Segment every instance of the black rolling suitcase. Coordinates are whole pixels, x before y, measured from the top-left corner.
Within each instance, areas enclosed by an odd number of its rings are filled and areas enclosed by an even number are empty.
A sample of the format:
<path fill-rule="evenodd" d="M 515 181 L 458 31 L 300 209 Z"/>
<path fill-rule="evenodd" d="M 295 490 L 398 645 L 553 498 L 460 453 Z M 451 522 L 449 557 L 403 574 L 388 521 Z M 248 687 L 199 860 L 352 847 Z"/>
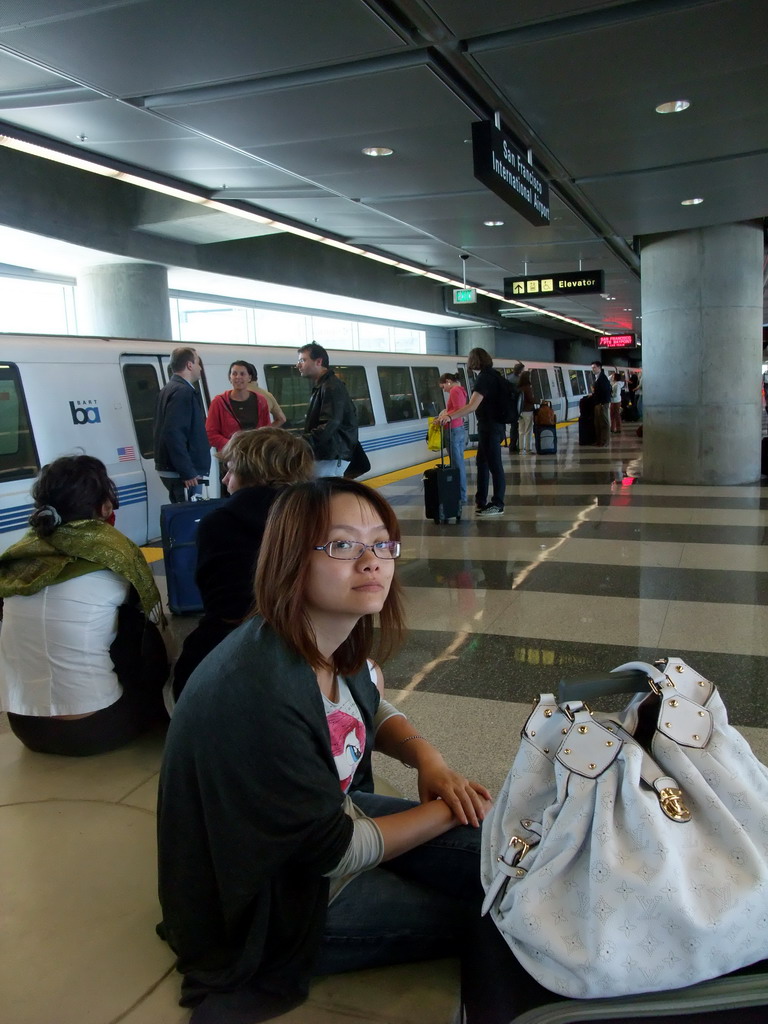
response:
<path fill-rule="evenodd" d="M 206 515 L 226 502 L 227 498 L 220 498 L 162 505 L 160 512 L 161 538 L 164 558 L 168 597 L 168 607 L 173 614 L 187 614 L 198 613 L 203 610 L 201 596 L 195 581 L 197 558 L 197 531 L 200 520 Z"/>
<path fill-rule="evenodd" d="M 582 398 L 579 403 L 579 417 L 578 421 L 579 445 L 584 446 L 595 445 L 597 436 L 594 421 L 594 397 L 590 395 Z"/>
<path fill-rule="evenodd" d="M 617 998 L 579 1000 L 566 998 L 549 992 L 524 970 L 501 938 L 493 922 L 486 917 L 477 922 L 462 962 L 461 982 L 462 998 L 461 1024 L 613 1024 L 630 1024 L 652 1020 L 656 1024 L 763 1024 L 768 1018 L 768 961 L 762 961 L 722 977 L 685 988 Z"/>
<path fill-rule="evenodd" d="M 460 498 L 460 481 L 458 469 L 449 464 L 445 464 L 443 457 L 444 444 L 441 450 L 441 465 L 425 471 L 423 477 L 425 509 L 426 518 L 431 519 L 438 525 L 452 519 L 458 523 L 461 518 L 462 508 Z"/>

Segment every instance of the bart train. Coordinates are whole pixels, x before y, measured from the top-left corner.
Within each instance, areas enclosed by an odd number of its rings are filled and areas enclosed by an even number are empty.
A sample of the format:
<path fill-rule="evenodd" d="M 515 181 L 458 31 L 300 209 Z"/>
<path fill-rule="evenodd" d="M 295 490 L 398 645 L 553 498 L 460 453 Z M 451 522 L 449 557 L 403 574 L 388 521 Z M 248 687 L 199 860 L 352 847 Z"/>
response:
<path fill-rule="evenodd" d="M 120 502 L 116 526 L 139 544 L 158 536 L 159 508 L 168 496 L 154 469 L 152 433 L 156 396 L 166 381 L 172 343 L 128 339 L 14 335 L 0 335 L 0 551 L 22 535 L 32 508 L 30 488 L 41 466 L 60 455 L 83 451 L 102 459 L 117 486 Z M 424 442 L 427 417 L 445 406 L 437 378 L 444 372 L 458 373 L 466 383 L 465 360 L 459 356 L 330 351 L 331 364 L 344 381 L 357 408 L 361 442 L 371 462 L 371 477 L 414 465 L 430 458 Z M 292 348 L 203 343 L 195 344 L 205 368 L 200 390 L 207 408 L 212 395 L 228 389 L 227 368 L 234 359 L 243 358 L 257 366 L 260 385 L 272 392 L 289 419 L 285 427 L 301 429 L 311 386 L 296 371 L 296 353 Z M 559 421 L 578 416 L 578 401 L 591 387 L 589 367 L 528 362 L 536 400 L 551 399 Z M 496 359 L 495 367 L 508 374 L 515 360 Z M 213 465 L 210 474 L 212 496 L 218 494 L 218 473 Z"/>

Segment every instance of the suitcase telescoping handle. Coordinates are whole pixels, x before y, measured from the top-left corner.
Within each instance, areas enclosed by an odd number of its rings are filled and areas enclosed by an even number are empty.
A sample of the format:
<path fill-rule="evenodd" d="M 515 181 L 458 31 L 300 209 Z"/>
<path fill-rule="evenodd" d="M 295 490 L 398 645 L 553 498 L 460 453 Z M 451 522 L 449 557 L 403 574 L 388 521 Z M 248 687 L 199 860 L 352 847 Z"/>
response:
<path fill-rule="evenodd" d="M 560 703 L 579 700 L 584 701 L 610 695 L 643 692 L 649 689 L 648 674 L 640 669 L 628 669 L 610 673 L 585 673 L 560 679 L 558 690 L 558 699 Z"/>

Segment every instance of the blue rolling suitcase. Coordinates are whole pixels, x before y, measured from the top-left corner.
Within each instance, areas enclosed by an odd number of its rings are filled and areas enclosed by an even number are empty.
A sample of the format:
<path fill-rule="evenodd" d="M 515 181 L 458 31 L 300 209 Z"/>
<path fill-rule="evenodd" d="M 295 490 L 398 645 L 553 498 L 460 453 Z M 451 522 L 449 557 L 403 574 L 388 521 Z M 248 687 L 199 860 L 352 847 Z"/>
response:
<path fill-rule="evenodd" d="M 201 596 L 195 581 L 197 558 L 197 545 L 196 541 L 198 525 L 203 517 L 226 502 L 225 498 L 162 505 L 160 512 L 161 538 L 164 558 L 168 597 L 168 607 L 173 614 L 196 614 L 203 610 Z"/>
<path fill-rule="evenodd" d="M 550 401 L 542 401 L 540 408 L 534 414 L 534 437 L 536 453 L 540 455 L 557 454 L 557 449 L 556 417 Z"/>

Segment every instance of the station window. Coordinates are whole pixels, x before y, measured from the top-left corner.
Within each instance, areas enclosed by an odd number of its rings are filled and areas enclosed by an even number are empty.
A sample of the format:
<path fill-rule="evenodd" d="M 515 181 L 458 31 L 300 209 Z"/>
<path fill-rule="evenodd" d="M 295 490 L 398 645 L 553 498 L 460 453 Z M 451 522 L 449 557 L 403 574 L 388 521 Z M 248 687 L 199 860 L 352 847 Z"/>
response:
<path fill-rule="evenodd" d="M 40 466 L 22 386 L 17 367 L 7 364 L 0 364 L 0 481 L 11 481 L 37 476 Z"/>
<path fill-rule="evenodd" d="M 583 395 L 587 393 L 585 383 L 584 372 L 580 370 L 571 369 L 568 371 L 572 394 L 575 396 Z"/>
<path fill-rule="evenodd" d="M 412 367 L 412 371 L 415 385 L 419 412 L 420 417 L 434 416 L 445 407 L 444 395 L 439 385 L 440 370 L 436 367 Z"/>
<path fill-rule="evenodd" d="M 160 388 L 157 373 L 157 364 L 131 364 L 123 364 L 122 369 L 140 452 L 143 458 L 150 459 L 154 457 L 154 420 L 156 403 Z"/>
<path fill-rule="evenodd" d="M 551 389 L 549 380 L 547 370 L 543 369 L 532 369 L 530 373 L 535 402 L 539 402 L 542 400 L 551 400 Z"/>
<path fill-rule="evenodd" d="M 417 411 L 410 371 L 408 367 L 378 367 L 378 374 L 387 422 L 398 422 L 417 418 Z"/>

